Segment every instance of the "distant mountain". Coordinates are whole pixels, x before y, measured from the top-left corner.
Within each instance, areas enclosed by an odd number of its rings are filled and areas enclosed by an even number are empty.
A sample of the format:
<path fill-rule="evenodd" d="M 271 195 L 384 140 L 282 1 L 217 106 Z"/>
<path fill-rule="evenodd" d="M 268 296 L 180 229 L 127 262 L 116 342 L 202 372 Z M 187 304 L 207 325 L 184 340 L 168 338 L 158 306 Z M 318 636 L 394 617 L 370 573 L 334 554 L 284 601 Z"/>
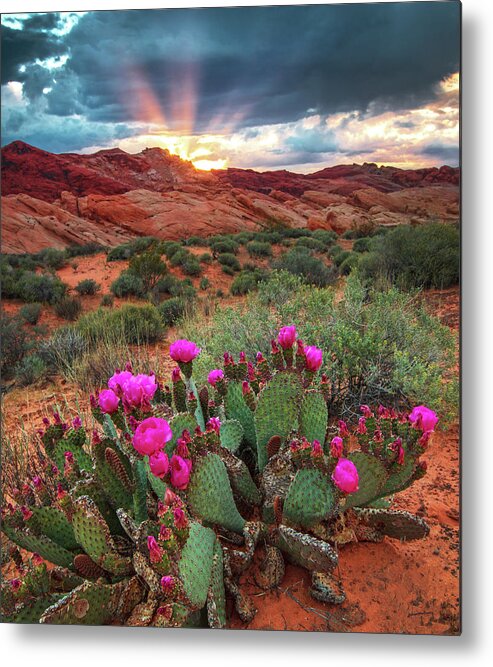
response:
<path fill-rule="evenodd" d="M 339 233 L 352 227 L 370 223 L 394 225 L 409 222 L 420 223 L 430 219 L 457 220 L 459 213 L 459 169 L 447 167 L 406 170 L 366 163 L 330 167 L 308 175 L 297 174 L 286 170 L 262 172 L 233 168 L 209 172 L 199 171 L 189 162 L 158 148 L 148 148 L 133 156 L 119 149 L 103 150 L 93 154 L 53 154 L 16 140 L 1 149 L 2 221 L 2 252 L 32 252 L 44 247 L 63 247 L 70 243 L 84 243 L 95 240 L 111 246 L 138 235 L 154 235 L 160 238 L 177 239 L 197 234 L 203 236 L 265 227 L 275 219 L 291 226 L 332 229 Z"/>

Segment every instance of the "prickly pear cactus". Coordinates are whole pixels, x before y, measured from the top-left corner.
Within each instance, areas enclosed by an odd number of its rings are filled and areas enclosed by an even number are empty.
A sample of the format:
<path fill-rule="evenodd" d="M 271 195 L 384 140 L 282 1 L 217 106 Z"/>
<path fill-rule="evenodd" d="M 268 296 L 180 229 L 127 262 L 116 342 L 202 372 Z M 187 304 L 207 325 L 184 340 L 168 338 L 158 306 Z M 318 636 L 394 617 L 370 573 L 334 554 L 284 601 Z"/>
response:
<path fill-rule="evenodd" d="M 259 354 L 252 363 L 241 354 L 238 363 L 226 352 L 224 367 L 209 374 L 209 387 L 197 388 L 193 378 L 193 360 L 201 351 L 190 341 L 175 341 L 169 351 L 177 366 L 172 373 L 171 388 L 158 383 L 154 375 L 135 375 L 130 367 L 114 373 L 106 389 L 91 398 L 92 413 L 99 426 L 90 437 L 77 417 L 69 427 L 57 413 L 40 436 L 44 453 L 39 473 L 11 492 L 2 509 L 2 530 L 12 547 L 12 561 L 20 575 L 2 583 L 2 618 L 20 622 L 150 625 L 161 627 L 194 626 L 204 622 L 218 628 L 226 626 L 226 590 L 233 598 L 240 617 L 250 621 L 256 610 L 238 586 L 238 576 L 250 565 L 258 542 L 264 546 L 266 555 L 257 578 L 263 588 L 279 585 L 284 572 L 283 557 L 311 571 L 313 596 L 334 604 L 345 599 L 339 583 L 332 582 L 338 548 L 351 541 L 425 538 L 429 529 L 423 519 L 391 509 L 392 497 L 426 473 L 418 458 L 426 448 L 437 418 L 421 405 L 417 419 L 381 406 L 374 412 L 366 405 L 356 427 L 329 418 L 330 391 L 325 376 L 319 376 L 323 352 L 297 340 L 294 326 L 282 329 L 268 359 Z M 34 555 L 25 558 L 19 548 Z M 45 561 L 57 566 L 47 570 Z"/>

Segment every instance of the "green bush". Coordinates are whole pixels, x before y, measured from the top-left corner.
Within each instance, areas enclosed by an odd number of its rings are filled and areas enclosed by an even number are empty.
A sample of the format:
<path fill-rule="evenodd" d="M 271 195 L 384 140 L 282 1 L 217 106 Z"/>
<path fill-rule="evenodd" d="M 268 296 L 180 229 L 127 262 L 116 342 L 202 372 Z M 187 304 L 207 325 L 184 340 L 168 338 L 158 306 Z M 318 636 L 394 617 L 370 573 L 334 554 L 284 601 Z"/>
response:
<path fill-rule="evenodd" d="M 169 260 L 171 266 L 176 268 L 182 266 L 184 262 L 186 262 L 191 256 L 190 252 L 186 248 L 182 247 L 172 254 Z"/>
<path fill-rule="evenodd" d="M 50 269 L 57 270 L 61 268 L 66 264 L 67 260 L 67 255 L 65 251 L 53 248 L 47 248 L 38 252 L 34 257 L 37 262 L 42 265 Z"/>
<path fill-rule="evenodd" d="M 101 288 L 100 284 L 98 284 L 95 280 L 91 279 L 85 279 L 80 281 L 75 288 L 79 295 L 95 295 Z"/>
<path fill-rule="evenodd" d="M 35 354 L 30 354 L 24 357 L 15 368 L 15 378 L 18 383 L 23 386 L 28 386 L 46 377 L 47 373 L 47 367 L 44 361 L 39 355 L 34 353 Z"/>
<path fill-rule="evenodd" d="M 231 239 L 220 240 L 214 241 L 209 245 L 214 253 L 219 255 L 224 254 L 236 254 L 239 249 L 239 244 L 235 241 Z"/>
<path fill-rule="evenodd" d="M 75 326 L 77 332 L 90 344 L 95 344 L 103 341 L 117 343 L 138 344 L 155 342 L 161 338 L 164 332 L 164 328 L 160 314 L 156 307 L 150 304 L 142 305 L 126 304 L 119 309 L 109 310 L 98 309 L 81 317 Z"/>
<path fill-rule="evenodd" d="M 38 322 L 41 314 L 42 306 L 40 303 L 30 303 L 21 307 L 19 311 L 19 317 L 27 323 L 35 326 Z"/>
<path fill-rule="evenodd" d="M 207 277 L 203 277 L 200 282 L 199 286 L 201 290 L 207 290 L 210 286 L 211 285 L 210 281 Z"/>
<path fill-rule="evenodd" d="M 230 253 L 223 253 L 218 255 L 217 259 L 223 268 L 227 267 L 233 271 L 233 272 L 237 272 L 241 270 L 241 266 L 238 260 L 234 254 Z"/>
<path fill-rule="evenodd" d="M 234 239 L 238 244 L 242 245 L 246 245 L 246 244 L 254 239 L 254 233 L 250 232 L 240 232 L 240 233 L 235 234 Z"/>
<path fill-rule="evenodd" d="M 337 244 L 336 244 L 329 248 L 329 249 L 327 253 L 327 256 L 332 259 L 333 259 L 338 255 L 341 253 L 345 252 L 341 246 Z"/>
<path fill-rule="evenodd" d="M 313 238 L 323 242 L 327 247 L 333 244 L 337 240 L 338 236 L 334 231 L 322 229 L 318 229 L 312 232 Z"/>
<path fill-rule="evenodd" d="M 306 283 L 321 287 L 333 284 L 337 278 L 337 274 L 332 268 L 328 267 L 319 259 L 310 255 L 308 249 L 303 248 L 294 248 L 283 255 L 274 263 L 273 268 L 279 270 L 284 270 L 295 275 L 302 277 Z"/>
<path fill-rule="evenodd" d="M 273 273 L 267 282 L 261 283 L 258 293 L 248 295 L 246 303 L 235 308 L 218 309 L 206 327 L 200 319 L 185 319 L 177 335 L 193 340 L 202 348 L 200 372 L 204 374 L 220 361 L 224 348 L 236 356 L 243 350 L 251 357 L 259 350 L 266 354 L 279 328 L 289 322 L 297 326 L 299 337 L 323 349 L 324 355 L 323 371 L 327 373 L 331 389 L 331 403 L 344 414 L 356 417 L 361 403 L 376 404 L 380 402 L 408 408 L 417 402 L 428 405 L 445 417 L 447 411 L 456 410 L 458 398 L 454 367 L 457 337 L 426 310 L 421 302 L 394 288 L 381 292 L 366 289 L 356 277 L 350 276 L 342 299 L 336 297 L 334 289 L 315 288 L 298 283 L 287 284 L 287 273 Z"/>
<path fill-rule="evenodd" d="M 311 250 L 318 252 L 324 252 L 327 248 L 326 244 L 322 241 L 318 239 L 311 237 L 302 237 L 296 240 L 295 247 L 305 247 Z"/>
<path fill-rule="evenodd" d="M 353 244 L 353 252 L 363 253 L 369 251 L 371 246 L 372 239 L 369 237 L 362 237 L 355 240 Z"/>
<path fill-rule="evenodd" d="M 104 307 L 108 307 L 111 308 L 114 304 L 114 299 L 112 295 L 110 294 L 104 294 L 101 299 L 100 304 L 100 306 Z"/>
<path fill-rule="evenodd" d="M 181 264 L 181 268 L 184 274 L 190 276 L 196 277 L 202 274 L 202 268 L 199 261 L 196 257 L 190 254 Z"/>
<path fill-rule="evenodd" d="M 202 253 L 198 258 L 201 263 L 210 264 L 212 263 L 213 259 L 212 255 L 211 254 L 206 252 L 207 253 Z"/>
<path fill-rule="evenodd" d="M 72 326 L 68 326 L 57 329 L 51 337 L 41 342 L 38 348 L 37 352 L 48 368 L 54 371 L 64 373 L 73 367 L 75 361 L 81 357 L 86 352 L 88 347 L 86 339 Z"/>
<path fill-rule="evenodd" d="M 453 226 L 437 223 L 432 223 L 418 227 L 403 226 L 373 240 L 370 252 L 362 257 L 358 269 L 362 279 L 366 281 L 386 280 L 402 289 L 408 289 L 426 287 L 445 288 L 458 283 L 460 272 L 460 238 L 458 229 Z"/>
<path fill-rule="evenodd" d="M 342 262 L 339 267 L 339 272 L 340 270 L 341 275 L 349 275 L 358 265 L 361 256 L 357 253 L 351 252 Z"/>
<path fill-rule="evenodd" d="M 184 250 L 187 252 L 181 243 L 174 241 L 167 241 L 162 244 L 162 248 L 163 252 L 168 260 L 171 260 L 174 254 L 180 251 Z"/>
<path fill-rule="evenodd" d="M 175 325 L 177 321 L 181 319 L 185 312 L 185 300 L 179 297 L 173 297 L 163 302 L 157 307 L 164 324 L 169 327 Z"/>
<path fill-rule="evenodd" d="M 240 296 L 257 289 L 259 284 L 260 283 L 265 280 L 268 274 L 260 269 L 256 269 L 252 271 L 248 270 L 249 271 L 244 270 L 236 276 L 231 285 L 230 291 L 233 296 Z"/>
<path fill-rule="evenodd" d="M 128 271 L 123 271 L 117 279 L 111 284 L 110 289 L 114 296 L 121 298 L 129 296 L 143 297 L 145 293 L 144 283 L 140 277 Z"/>
<path fill-rule="evenodd" d="M 271 245 L 267 242 L 257 241 L 253 241 L 248 243 L 246 247 L 248 254 L 252 257 L 261 258 L 268 257 L 272 257 L 272 249 Z"/>
<path fill-rule="evenodd" d="M 0 313 L 0 343 L 1 347 L 0 364 L 0 373 L 3 378 L 8 379 L 12 377 L 14 371 L 14 367 L 20 362 L 29 349 L 29 338 L 22 326 L 22 322 L 16 317 L 10 316 L 5 313 Z"/>
<path fill-rule="evenodd" d="M 29 302 L 37 302 L 54 304 L 64 297 L 67 287 L 59 278 L 50 274 L 38 274 L 27 271 L 21 275 L 17 284 L 19 297 L 23 300 Z"/>
<path fill-rule="evenodd" d="M 139 253 L 141 253 L 148 249 L 152 245 L 158 243 L 158 240 L 153 237 L 141 237 L 134 240 L 115 247 L 110 250 L 107 256 L 107 261 L 127 260 Z"/>
<path fill-rule="evenodd" d="M 350 251 L 346 250 L 342 250 L 342 251 L 335 254 L 332 258 L 333 262 L 335 266 L 340 267 L 343 263 L 344 261 L 350 257 L 352 253 Z"/>
<path fill-rule="evenodd" d="M 185 245 L 190 246 L 202 246 L 206 245 L 206 241 L 202 237 L 196 236 L 190 236 L 190 237 L 184 240 Z"/>
<path fill-rule="evenodd" d="M 94 242 L 86 244 L 80 245 L 72 245 L 66 248 L 66 252 L 67 258 L 71 258 L 76 257 L 93 255 L 104 251 L 106 249 L 102 245 Z"/>
<path fill-rule="evenodd" d="M 144 293 L 148 293 L 167 272 L 167 267 L 161 258 L 159 251 L 153 249 L 149 249 L 139 254 L 134 255 L 129 262 L 128 273 L 136 277 L 142 281 Z"/>
<path fill-rule="evenodd" d="M 75 321 L 79 316 L 82 310 L 82 305 L 80 299 L 73 297 L 67 296 L 58 301 L 55 305 L 55 311 L 58 316 L 70 321 Z"/>

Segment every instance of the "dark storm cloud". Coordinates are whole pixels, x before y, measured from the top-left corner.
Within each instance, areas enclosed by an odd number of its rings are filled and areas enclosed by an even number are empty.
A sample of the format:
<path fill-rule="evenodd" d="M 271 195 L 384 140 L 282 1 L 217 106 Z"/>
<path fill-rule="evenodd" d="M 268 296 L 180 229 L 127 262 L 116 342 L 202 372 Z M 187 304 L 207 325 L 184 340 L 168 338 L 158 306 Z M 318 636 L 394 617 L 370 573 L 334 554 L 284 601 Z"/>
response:
<path fill-rule="evenodd" d="M 457 146 L 444 145 L 439 143 L 434 144 L 430 144 L 426 146 L 421 150 L 421 154 L 438 158 L 441 163 L 459 164 L 459 147 Z"/>
<path fill-rule="evenodd" d="M 194 69 L 193 81 L 198 95 L 196 130 L 204 129 L 213 115 L 226 109 L 232 113 L 248 107 L 244 125 L 286 122 L 301 118 L 310 107 L 320 113 L 354 110 L 366 111 L 371 102 L 381 99 L 392 110 L 432 99 L 435 82 L 458 69 L 459 4 L 452 2 L 382 4 L 170 10 L 87 13 L 64 39 L 45 31 L 58 23 L 58 15 L 33 16 L 21 30 L 3 29 L 5 78 L 14 78 L 20 64 L 66 53 L 70 56 L 65 68 L 68 75 L 77 79 L 76 91 L 78 103 L 87 109 L 87 118 L 102 121 L 132 121 L 124 102 L 125 96 L 132 94 L 132 79 L 129 74 L 133 67 L 147 78 L 156 97 L 166 113 L 180 88 L 180 78 L 186 84 L 189 69 Z M 75 106 L 69 95 L 65 85 L 55 84 L 49 98 L 50 111 L 64 115 Z M 168 113 L 171 122 L 178 125 L 181 120 Z"/>

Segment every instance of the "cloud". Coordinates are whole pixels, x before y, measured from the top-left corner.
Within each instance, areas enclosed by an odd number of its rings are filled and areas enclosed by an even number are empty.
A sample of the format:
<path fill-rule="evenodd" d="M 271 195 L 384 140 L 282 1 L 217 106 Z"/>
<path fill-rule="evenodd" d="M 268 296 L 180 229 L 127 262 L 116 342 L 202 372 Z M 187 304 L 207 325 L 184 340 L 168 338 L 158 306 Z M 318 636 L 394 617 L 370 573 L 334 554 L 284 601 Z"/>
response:
<path fill-rule="evenodd" d="M 18 137 L 48 150 L 77 150 L 95 145 L 111 145 L 119 135 L 134 142 L 140 131 L 142 140 L 161 134 L 194 138 L 216 134 L 235 141 L 210 144 L 214 151 L 227 151 L 230 164 L 275 166 L 313 164 L 340 156 L 391 155 L 421 155 L 428 160 L 445 154 L 424 152 L 426 145 L 451 145 L 458 115 L 457 90 L 451 92 L 451 107 L 446 107 L 448 92 L 436 85 L 459 69 L 459 4 L 455 2 L 432 2 L 165 10 L 104 11 L 81 14 L 54 13 L 4 17 L 2 33 L 2 83 L 21 83 L 24 105 L 14 105 L 10 98 L 3 99 L 3 142 Z M 426 115 L 413 114 L 413 110 L 440 109 L 444 118 L 435 120 L 436 133 L 426 129 Z M 306 122 L 316 116 L 317 124 L 308 128 Z"/>

